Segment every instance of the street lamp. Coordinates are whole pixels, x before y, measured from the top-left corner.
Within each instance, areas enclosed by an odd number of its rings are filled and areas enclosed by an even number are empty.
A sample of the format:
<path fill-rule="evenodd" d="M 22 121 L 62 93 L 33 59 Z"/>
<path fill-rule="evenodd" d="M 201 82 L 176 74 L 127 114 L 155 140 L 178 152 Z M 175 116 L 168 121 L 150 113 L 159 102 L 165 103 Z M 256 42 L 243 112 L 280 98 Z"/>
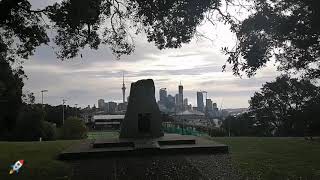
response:
<path fill-rule="evenodd" d="M 43 94 L 44 92 L 48 92 L 48 90 L 41 90 L 41 97 L 42 101 L 41 99 L 42 108 L 43 106 Z"/>

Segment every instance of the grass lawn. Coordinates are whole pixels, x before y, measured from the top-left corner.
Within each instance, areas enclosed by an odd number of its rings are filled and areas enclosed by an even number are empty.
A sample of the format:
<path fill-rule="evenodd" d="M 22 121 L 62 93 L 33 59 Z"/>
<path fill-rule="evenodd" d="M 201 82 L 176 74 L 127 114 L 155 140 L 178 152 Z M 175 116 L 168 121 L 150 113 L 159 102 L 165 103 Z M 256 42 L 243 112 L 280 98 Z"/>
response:
<path fill-rule="evenodd" d="M 250 137 L 224 137 L 222 138 L 213 138 L 214 140 L 228 145 L 231 149 L 231 154 L 234 164 L 240 169 L 240 173 L 246 178 L 251 179 L 312 179 L 316 180 L 320 179 L 320 141 L 313 142 L 307 141 L 302 138 L 272 138 Z"/>
<path fill-rule="evenodd" d="M 69 146 L 80 141 L 50 141 L 46 142 L 0 142 L 0 180 L 27 179 L 34 180 L 67 179 L 70 173 L 70 169 L 68 165 L 60 161 L 56 160 L 58 153 Z M 18 160 L 22 159 L 26 162 L 25 163 L 20 170 L 18 174 L 15 173 L 9 176 L 10 165 L 14 164 Z"/>
<path fill-rule="evenodd" d="M 92 139 L 107 138 L 114 137 L 118 137 L 119 133 L 115 131 L 101 131 L 103 132 L 99 131 L 101 132 L 97 131 L 96 132 L 94 131 L 92 132 L 88 132 L 88 139 Z"/>
<path fill-rule="evenodd" d="M 320 142 L 312 142 L 306 141 L 302 138 L 281 138 L 235 137 L 229 138 L 226 137 L 222 138 L 211 138 L 216 141 L 230 145 L 233 162 L 239 169 L 241 174 L 248 179 L 320 179 Z M 68 179 L 72 169 L 64 162 L 56 160 L 58 153 L 69 146 L 80 141 L 51 141 L 49 142 L 0 142 L 0 180 L 15 179 L 48 180 Z M 16 161 L 21 159 L 25 160 L 25 164 L 18 174 L 9 175 L 8 173 L 11 165 Z M 93 139 L 101 137 L 112 137 L 117 135 L 117 133 L 111 132 L 103 132 L 102 134 L 96 133 L 90 133 L 89 136 Z"/>

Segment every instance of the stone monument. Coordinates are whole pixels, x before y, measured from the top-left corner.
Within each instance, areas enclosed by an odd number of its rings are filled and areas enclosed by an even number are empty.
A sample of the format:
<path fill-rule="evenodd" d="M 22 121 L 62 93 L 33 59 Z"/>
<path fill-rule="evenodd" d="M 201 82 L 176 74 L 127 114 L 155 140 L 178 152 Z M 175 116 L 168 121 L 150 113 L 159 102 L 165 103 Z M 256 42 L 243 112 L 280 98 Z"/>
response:
<path fill-rule="evenodd" d="M 86 158 L 114 157 L 117 156 L 121 157 L 126 156 L 139 156 L 144 157 L 145 155 L 174 154 L 203 154 L 228 153 L 228 146 L 214 142 L 205 138 L 175 134 L 164 134 L 162 130 L 162 121 L 159 109 L 155 99 L 155 89 L 153 79 L 147 79 L 145 80 L 140 80 L 131 84 L 131 88 L 128 105 L 124 120 L 121 125 L 120 133 L 119 137 L 114 137 L 91 140 L 86 140 L 61 152 L 59 158 L 64 160 L 68 160 Z"/>
<path fill-rule="evenodd" d="M 155 97 L 155 90 L 154 83 L 152 79 L 147 79 L 145 80 L 140 80 L 131 84 L 130 94 L 129 99 L 128 105 L 124 120 L 121 125 L 120 138 L 158 138 L 164 135 L 161 126 L 162 122 L 161 118 L 160 111 L 156 102 Z"/>

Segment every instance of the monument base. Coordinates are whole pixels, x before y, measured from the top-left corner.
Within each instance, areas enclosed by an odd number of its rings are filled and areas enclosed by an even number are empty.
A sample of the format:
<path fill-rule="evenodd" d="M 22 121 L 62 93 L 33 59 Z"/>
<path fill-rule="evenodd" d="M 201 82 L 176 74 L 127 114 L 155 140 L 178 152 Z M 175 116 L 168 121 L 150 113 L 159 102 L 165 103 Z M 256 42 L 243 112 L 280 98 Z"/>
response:
<path fill-rule="evenodd" d="M 112 156 L 135 156 L 158 155 L 181 154 L 214 154 L 221 153 L 223 154 L 228 153 L 228 146 L 223 144 L 216 143 L 210 140 L 205 139 L 200 137 L 189 136 L 174 134 L 165 134 L 163 137 L 151 139 L 146 138 L 142 139 L 122 139 L 116 138 L 104 139 L 100 139 L 93 141 L 86 141 L 82 143 L 72 147 L 62 152 L 58 157 L 62 160 L 72 160 L 84 158 L 96 158 Z"/>

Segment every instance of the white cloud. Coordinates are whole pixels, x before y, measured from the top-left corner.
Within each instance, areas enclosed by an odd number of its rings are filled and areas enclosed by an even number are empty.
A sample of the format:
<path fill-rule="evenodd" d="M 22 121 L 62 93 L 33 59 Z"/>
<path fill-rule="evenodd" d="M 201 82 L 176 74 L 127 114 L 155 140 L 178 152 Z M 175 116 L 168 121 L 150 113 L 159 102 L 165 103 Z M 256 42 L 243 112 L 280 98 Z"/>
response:
<path fill-rule="evenodd" d="M 106 47 L 101 47 L 98 51 L 86 49 L 80 51 L 84 58 L 76 57 L 75 59 L 63 62 L 57 59 L 52 48 L 43 46 L 38 48 L 34 55 L 25 64 L 25 71 L 29 78 L 26 82 L 26 89 L 35 92 L 37 102 L 40 101 L 40 89 L 48 89 L 49 91 L 45 96 L 45 102 L 56 105 L 61 103 L 61 97 L 66 97 L 70 105 L 78 104 L 83 107 L 88 105 L 97 104 L 97 99 L 103 98 L 107 101 L 120 101 L 122 98 L 121 92 L 122 78 L 122 72 L 125 72 L 126 77 L 127 95 L 129 94 L 130 87 L 130 83 L 140 79 L 149 78 L 154 79 L 156 88 L 156 97 L 158 97 L 158 92 L 159 88 L 166 87 L 170 94 L 174 95 L 178 90 L 178 85 L 181 80 L 185 90 L 185 95 L 194 106 L 196 103 L 196 91 L 203 90 L 208 91 L 208 96 L 220 105 L 223 101 L 223 107 L 229 108 L 240 107 L 248 107 L 248 101 L 255 91 L 259 89 L 264 82 L 272 80 L 278 73 L 271 62 L 252 79 L 235 77 L 232 73 L 229 68 L 227 72 L 221 72 L 221 67 L 226 63 L 226 57 L 221 52 L 221 47 L 227 46 L 231 47 L 234 43 L 235 39 L 234 35 L 230 32 L 227 26 L 219 23 L 217 27 L 213 27 L 209 24 L 205 24 L 198 29 L 215 41 L 203 39 L 198 40 L 194 39 L 189 44 L 185 44 L 179 49 L 169 49 L 160 51 L 152 43 L 148 43 L 145 37 L 140 36 L 135 39 L 136 45 L 136 50 L 132 55 L 123 57 L 121 60 L 115 60 L 110 50 Z M 42 4 L 38 4 L 35 8 L 45 6 Z"/>

